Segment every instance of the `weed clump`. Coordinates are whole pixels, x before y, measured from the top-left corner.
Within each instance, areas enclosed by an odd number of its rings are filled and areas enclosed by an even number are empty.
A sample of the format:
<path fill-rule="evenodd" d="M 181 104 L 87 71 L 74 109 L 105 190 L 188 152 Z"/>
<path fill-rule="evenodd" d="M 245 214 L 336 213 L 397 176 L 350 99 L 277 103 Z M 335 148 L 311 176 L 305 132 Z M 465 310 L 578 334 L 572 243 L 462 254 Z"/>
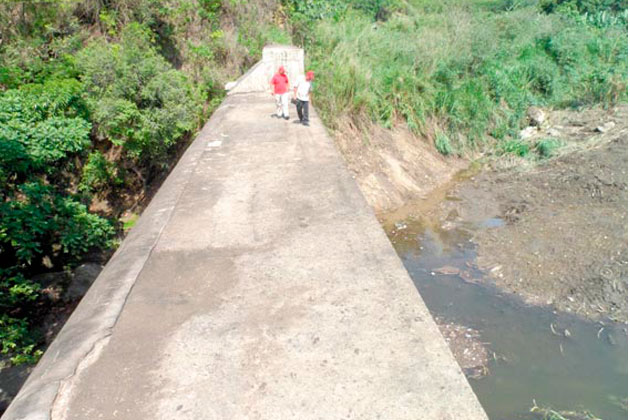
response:
<path fill-rule="evenodd" d="M 449 138 L 445 134 L 440 132 L 436 137 L 435 142 L 436 149 L 442 154 L 445 155 L 449 155 L 453 153 L 453 151 Z"/>
<path fill-rule="evenodd" d="M 557 139 L 551 138 L 546 138 L 537 141 L 535 147 L 536 152 L 538 153 L 541 158 L 548 158 L 552 157 L 556 153 L 559 148 L 563 146 L 563 142 Z"/>
<path fill-rule="evenodd" d="M 530 410 L 530 412 L 536 414 L 542 420 L 603 420 L 586 410 L 582 411 L 560 410 L 556 410 L 546 407 L 538 407 L 534 400 L 534 405 Z"/>
<path fill-rule="evenodd" d="M 500 144 L 500 149 L 503 154 L 512 154 L 521 157 L 527 157 L 530 153 L 530 147 L 527 143 L 520 140 L 508 140 Z"/>

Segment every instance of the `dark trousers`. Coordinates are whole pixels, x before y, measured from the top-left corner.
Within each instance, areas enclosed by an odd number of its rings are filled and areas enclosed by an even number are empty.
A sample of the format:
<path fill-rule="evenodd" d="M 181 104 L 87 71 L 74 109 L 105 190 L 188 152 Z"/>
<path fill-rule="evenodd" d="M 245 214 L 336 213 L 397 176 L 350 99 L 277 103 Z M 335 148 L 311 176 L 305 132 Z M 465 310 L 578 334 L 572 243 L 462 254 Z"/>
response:
<path fill-rule="evenodd" d="M 305 122 L 309 122 L 309 101 L 304 101 L 297 99 L 296 102 L 297 113 L 300 120 L 300 121 Z"/>

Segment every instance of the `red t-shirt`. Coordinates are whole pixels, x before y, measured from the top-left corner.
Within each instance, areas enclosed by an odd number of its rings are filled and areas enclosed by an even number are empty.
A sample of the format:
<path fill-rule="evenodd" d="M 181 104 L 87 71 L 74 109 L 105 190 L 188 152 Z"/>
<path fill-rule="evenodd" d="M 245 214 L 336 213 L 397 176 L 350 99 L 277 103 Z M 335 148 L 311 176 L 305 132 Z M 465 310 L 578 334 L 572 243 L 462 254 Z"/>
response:
<path fill-rule="evenodd" d="M 282 74 L 277 73 L 273 77 L 270 83 L 274 85 L 274 93 L 277 94 L 283 94 L 287 92 L 289 83 L 288 78 L 286 74 Z"/>

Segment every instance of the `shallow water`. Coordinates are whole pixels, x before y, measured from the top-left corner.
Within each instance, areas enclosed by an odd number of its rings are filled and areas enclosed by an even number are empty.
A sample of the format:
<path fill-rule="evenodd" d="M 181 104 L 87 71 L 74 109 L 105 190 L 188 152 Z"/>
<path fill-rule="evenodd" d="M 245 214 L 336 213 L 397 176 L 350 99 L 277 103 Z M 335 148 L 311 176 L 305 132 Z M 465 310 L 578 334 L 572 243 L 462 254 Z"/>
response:
<path fill-rule="evenodd" d="M 474 244 L 470 240 L 470 230 L 500 228 L 504 222 L 500 219 L 492 219 L 460 229 L 444 230 L 435 222 L 405 220 L 403 229 L 389 229 L 391 239 L 411 277 L 433 315 L 480 331 L 482 341 L 488 343 L 493 359 L 489 367 L 490 375 L 470 382 L 491 420 L 538 419 L 529 412 L 535 401 L 540 407 L 550 407 L 556 410 L 587 410 L 598 417 L 607 420 L 626 419 L 628 386 L 627 327 L 620 324 L 590 322 L 568 314 L 557 314 L 549 308 L 526 305 L 522 301 L 491 286 L 474 283 L 485 274 L 474 267 L 476 255 Z M 457 267 L 463 275 L 441 275 L 434 270 L 444 266 Z"/>

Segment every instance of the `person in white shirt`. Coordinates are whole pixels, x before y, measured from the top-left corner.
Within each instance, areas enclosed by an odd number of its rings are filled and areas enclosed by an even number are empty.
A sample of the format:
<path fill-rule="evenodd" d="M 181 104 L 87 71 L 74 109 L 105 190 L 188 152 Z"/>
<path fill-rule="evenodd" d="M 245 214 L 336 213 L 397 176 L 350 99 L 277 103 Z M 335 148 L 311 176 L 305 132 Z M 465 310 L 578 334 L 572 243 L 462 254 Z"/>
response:
<path fill-rule="evenodd" d="M 309 104 L 312 88 L 312 81 L 314 78 L 314 71 L 307 71 L 305 76 L 300 77 L 294 87 L 293 97 L 295 101 L 299 120 L 299 122 L 306 126 L 309 126 Z"/>

